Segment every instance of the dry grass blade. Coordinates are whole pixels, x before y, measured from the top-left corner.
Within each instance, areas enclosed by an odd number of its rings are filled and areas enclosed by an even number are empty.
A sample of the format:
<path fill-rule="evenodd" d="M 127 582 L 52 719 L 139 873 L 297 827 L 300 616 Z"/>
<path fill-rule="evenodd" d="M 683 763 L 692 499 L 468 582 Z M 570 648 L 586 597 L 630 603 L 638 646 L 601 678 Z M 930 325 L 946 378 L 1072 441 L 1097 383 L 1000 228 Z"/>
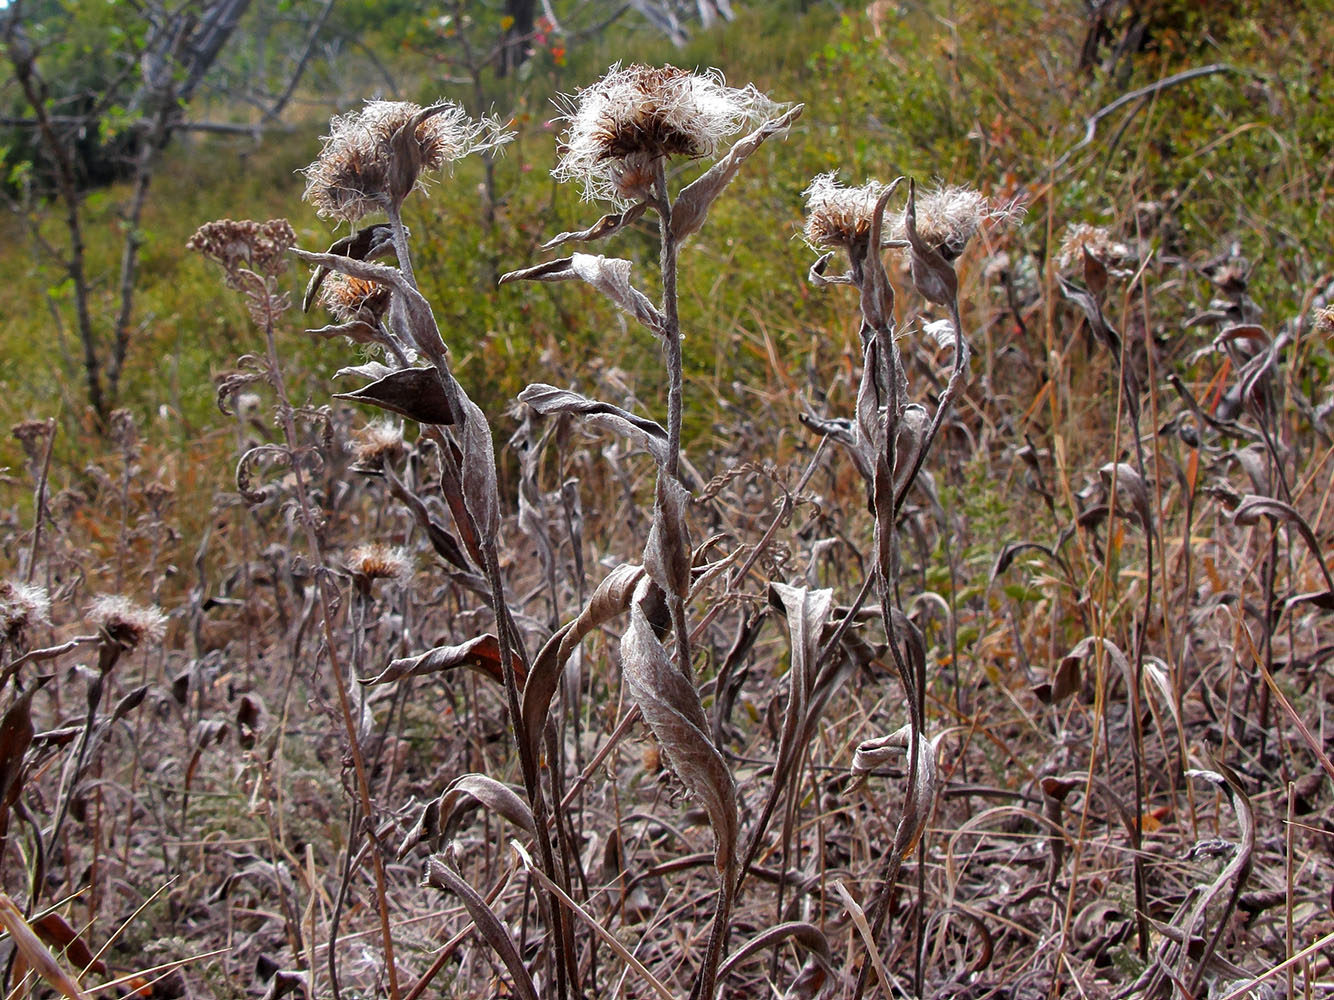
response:
<path fill-rule="evenodd" d="M 452 892 L 460 898 L 481 935 L 499 956 L 511 975 L 514 995 L 522 1000 L 538 1000 L 539 995 L 519 952 L 507 929 L 484 899 L 440 855 L 433 855 L 427 862 L 423 884 Z"/>
<path fill-rule="evenodd" d="M 894 979 L 886 967 L 863 909 L 856 901 L 841 880 L 835 879 L 832 884 L 846 908 L 853 923 L 861 937 L 881 985 L 882 996 L 887 997 L 907 995 L 907 991 Z"/>

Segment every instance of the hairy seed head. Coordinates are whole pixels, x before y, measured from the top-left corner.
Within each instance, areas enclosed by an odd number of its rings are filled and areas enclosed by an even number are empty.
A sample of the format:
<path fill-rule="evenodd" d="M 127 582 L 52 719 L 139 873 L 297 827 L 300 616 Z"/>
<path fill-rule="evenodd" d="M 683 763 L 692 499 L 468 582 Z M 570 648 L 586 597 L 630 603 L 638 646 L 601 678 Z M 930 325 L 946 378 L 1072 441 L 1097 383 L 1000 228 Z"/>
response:
<path fill-rule="evenodd" d="M 139 605 L 122 595 L 104 595 L 95 599 L 88 612 L 88 618 L 116 642 L 127 648 L 133 648 L 146 641 L 159 641 L 165 634 L 166 616 L 158 607 Z"/>
<path fill-rule="evenodd" d="M 552 174 L 559 180 L 580 182 L 586 200 L 605 199 L 623 203 L 647 196 L 660 159 L 671 156 L 694 158 L 715 156 L 721 141 L 771 113 L 777 106 L 752 86 L 740 89 L 727 87 L 720 72 L 692 73 L 672 66 L 652 67 L 636 64 L 624 68 L 616 63 L 601 80 L 565 99 L 567 128 L 561 140 L 561 157 Z"/>
<path fill-rule="evenodd" d="M 353 548 L 347 555 L 347 568 L 354 576 L 367 583 L 376 580 L 390 580 L 404 586 L 410 581 L 413 571 L 413 563 L 408 553 L 404 548 L 387 546 L 381 543 L 373 543 Z"/>
<path fill-rule="evenodd" d="M 355 460 L 353 470 L 379 475 L 383 470 L 383 462 L 401 457 L 404 450 L 403 433 L 400 425 L 388 419 L 373 421 L 356 432 L 351 448 Z"/>
<path fill-rule="evenodd" d="M 339 273 L 334 273 L 327 276 L 321 285 L 318 301 L 341 323 L 348 323 L 358 319 L 372 323 L 379 320 L 389 308 L 392 293 L 388 286 Z"/>
<path fill-rule="evenodd" d="M 37 586 L 17 581 L 0 581 L 0 638 L 13 641 L 22 637 L 29 628 L 49 623 L 50 601 L 45 590 Z"/>
<path fill-rule="evenodd" d="M 813 249 L 850 248 L 868 241 L 876 205 L 887 186 L 874 180 L 857 187 L 839 185 L 835 171 L 816 176 L 804 192 L 806 200 L 806 221 L 803 236 Z"/>
<path fill-rule="evenodd" d="M 1023 209 L 1018 203 L 996 204 L 975 189 L 959 186 L 944 186 L 919 192 L 916 199 L 916 223 L 919 236 L 947 261 L 953 261 L 962 254 L 968 242 L 984 224 L 1007 225 L 1015 223 L 1022 217 Z M 901 214 L 894 222 L 891 235 L 893 239 L 907 239 L 904 218 Z"/>
<path fill-rule="evenodd" d="M 1056 260 L 1059 269 L 1064 270 L 1083 266 L 1083 255 L 1084 251 L 1108 268 L 1123 264 L 1133 257 L 1131 249 L 1125 244 L 1114 240 L 1108 229 L 1083 223 L 1069 224 L 1063 234 Z"/>
<path fill-rule="evenodd" d="M 304 196 L 322 216 L 352 223 L 375 211 L 384 211 L 402 201 L 418 184 L 423 171 L 435 171 L 470 153 L 497 147 L 513 138 L 493 119 L 472 120 L 460 105 L 443 101 L 426 109 L 409 102 L 369 101 L 362 110 L 333 118 L 319 157 L 303 171 L 308 181 Z M 399 134 L 409 128 L 412 134 Z"/>

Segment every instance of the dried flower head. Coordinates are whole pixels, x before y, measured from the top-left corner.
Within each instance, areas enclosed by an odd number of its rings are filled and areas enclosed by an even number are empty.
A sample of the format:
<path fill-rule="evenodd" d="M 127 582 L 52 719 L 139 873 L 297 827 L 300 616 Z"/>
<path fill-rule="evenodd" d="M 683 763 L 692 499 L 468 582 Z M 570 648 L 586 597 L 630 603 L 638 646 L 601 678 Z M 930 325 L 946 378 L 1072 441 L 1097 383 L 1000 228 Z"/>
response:
<path fill-rule="evenodd" d="M 16 642 L 32 627 L 49 623 L 50 601 L 46 591 L 40 587 L 16 581 L 0 581 L 0 638 Z"/>
<path fill-rule="evenodd" d="M 463 108 L 451 102 L 442 102 L 427 108 L 408 102 L 369 101 L 362 110 L 334 118 L 319 157 L 303 171 L 308 181 L 304 196 L 322 217 L 354 222 L 373 212 L 384 211 L 399 204 L 417 186 L 423 171 L 436 170 L 470 153 L 499 146 L 513 138 L 493 119 L 472 120 Z"/>
<path fill-rule="evenodd" d="M 1127 245 L 1113 239 L 1108 229 L 1083 223 L 1068 225 L 1063 233 L 1062 240 L 1056 259 L 1058 267 L 1062 270 L 1083 266 L 1083 251 L 1087 253 L 1108 268 L 1125 263 L 1133 258 L 1133 253 Z"/>
<path fill-rule="evenodd" d="M 352 467 L 355 471 L 377 475 L 382 473 L 384 461 L 400 458 L 404 450 L 402 426 L 390 419 L 372 421 L 357 432 L 351 446 L 355 461 Z"/>
<path fill-rule="evenodd" d="M 874 180 L 857 187 L 839 185 L 835 171 L 816 176 L 804 192 L 806 200 L 806 221 L 803 235 L 812 249 L 852 248 L 869 240 L 875 207 L 887 186 Z M 888 239 L 887 231 L 883 239 Z"/>
<path fill-rule="evenodd" d="M 404 586 L 410 581 L 413 571 L 412 559 L 404 548 L 387 546 L 381 543 L 373 543 L 354 548 L 347 554 L 347 568 L 359 581 L 367 584 L 376 580 L 390 580 Z"/>
<path fill-rule="evenodd" d="M 968 242 L 984 224 L 1013 224 L 1023 215 L 1023 209 L 1018 203 L 996 204 L 975 189 L 959 186 L 943 186 L 938 188 L 918 193 L 916 200 L 916 225 L 919 236 L 947 261 L 953 261 L 962 254 Z M 903 216 L 899 216 L 893 225 L 891 235 L 895 239 L 906 239 L 906 228 Z"/>
<path fill-rule="evenodd" d="M 645 197 L 650 191 L 658 159 L 670 156 L 695 158 L 715 155 L 721 141 L 771 114 L 777 106 L 752 86 L 739 89 L 727 87 L 720 72 L 692 73 L 672 66 L 652 67 L 637 64 L 622 68 L 616 63 L 601 80 L 566 99 L 568 128 L 561 139 L 561 157 L 552 174 L 559 180 L 581 182 L 586 201 L 602 198 L 623 203 Z"/>
<path fill-rule="evenodd" d="M 331 273 L 320 286 L 319 301 L 341 324 L 359 320 L 372 324 L 380 319 L 388 309 L 391 301 L 391 291 L 388 286 L 339 273 Z"/>
<path fill-rule="evenodd" d="M 54 420 L 26 420 L 14 425 L 11 429 L 12 436 L 19 441 L 25 454 L 31 462 L 38 462 L 45 452 L 49 440 L 54 432 Z"/>
<path fill-rule="evenodd" d="M 88 611 L 88 618 L 113 640 L 124 648 L 133 648 L 146 641 L 159 641 L 165 633 L 166 616 L 157 606 L 141 606 L 120 595 L 102 595 L 95 600 Z"/>
<path fill-rule="evenodd" d="M 295 233 L 287 219 L 275 219 L 261 223 L 249 220 L 237 221 L 225 219 L 207 223 L 200 227 L 187 243 L 187 248 L 197 251 L 219 263 L 226 270 L 228 285 L 238 288 L 241 270 L 250 271 L 267 278 L 275 278 L 287 268 L 287 251 L 295 244 Z"/>
<path fill-rule="evenodd" d="M 1316 310 L 1314 320 L 1314 327 L 1317 332 L 1328 335 L 1334 333 L 1334 307 L 1324 307 Z"/>

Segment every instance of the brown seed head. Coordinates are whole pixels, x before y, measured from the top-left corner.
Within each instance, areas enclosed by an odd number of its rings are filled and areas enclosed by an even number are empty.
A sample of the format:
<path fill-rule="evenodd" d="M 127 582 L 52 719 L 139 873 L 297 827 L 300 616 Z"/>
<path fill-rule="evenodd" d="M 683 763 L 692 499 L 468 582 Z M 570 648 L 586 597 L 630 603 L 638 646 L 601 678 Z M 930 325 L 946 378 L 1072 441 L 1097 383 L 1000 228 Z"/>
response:
<path fill-rule="evenodd" d="M 874 180 L 857 187 L 844 187 L 837 182 L 837 173 L 831 172 L 816 176 L 804 193 L 806 200 L 806 221 L 803 236 L 813 249 L 852 248 L 869 240 L 875 207 L 887 186 Z"/>
<path fill-rule="evenodd" d="M 126 648 L 133 648 L 146 641 L 159 641 L 165 633 L 166 616 L 157 606 L 142 606 L 121 595 L 104 595 L 97 598 L 89 609 L 87 617 L 113 640 Z"/>
<path fill-rule="evenodd" d="M 978 191 L 960 186 L 944 186 L 933 190 L 919 191 L 916 200 L 916 226 L 920 238 L 939 252 L 946 261 L 953 261 L 961 255 L 968 242 L 984 224 L 1014 224 L 1022 217 L 1023 209 L 1018 203 L 995 204 Z M 906 228 L 903 216 L 899 216 L 892 227 L 891 238 L 906 239 Z"/>
<path fill-rule="evenodd" d="M 472 120 L 459 105 L 445 101 L 426 109 L 409 102 L 369 101 L 362 110 L 334 118 L 319 157 L 303 171 L 308 181 L 304 196 L 322 217 L 354 222 L 373 212 L 384 211 L 403 200 L 418 184 L 422 171 L 436 170 L 472 152 L 497 147 L 513 138 L 493 119 Z"/>
<path fill-rule="evenodd" d="M 49 623 L 50 601 L 46 591 L 40 587 L 17 581 L 0 581 L 0 638 L 12 641 L 20 639 L 29 628 Z"/>
<path fill-rule="evenodd" d="M 326 278 L 320 288 L 319 301 L 341 324 L 360 320 L 372 324 L 378 321 L 390 307 L 391 290 L 384 285 L 339 273 L 332 273 Z"/>
<path fill-rule="evenodd" d="M 569 127 L 561 139 L 561 157 L 552 174 L 559 180 L 581 182 L 587 201 L 601 198 L 623 203 L 648 195 L 658 160 L 671 156 L 695 158 L 715 155 L 722 140 L 770 114 L 776 106 L 752 86 L 740 89 L 728 88 L 718 70 L 697 74 L 669 66 L 651 67 L 637 64 L 622 68 L 618 63 L 600 80 L 565 100 Z"/>
<path fill-rule="evenodd" d="M 228 285 L 237 287 L 242 269 L 268 278 L 278 277 L 287 267 L 287 252 L 295 243 L 295 233 L 287 219 L 275 219 L 261 223 L 250 220 L 237 221 L 225 219 L 203 224 L 187 243 L 187 248 L 197 251 L 219 263 L 227 274 Z"/>
<path fill-rule="evenodd" d="M 1103 227 L 1096 227 L 1085 223 L 1069 224 L 1065 229 L 1056 259 L 1058 268 L 1063 271 L 1073 268 L 1082 269 L 1085 251 L 1103 265 L 1110 268 L 1123 264 L 1132 259 L 1133 253 L 1126 244 L 1114 240 L 1109 230 Z"/>
<path fill-rule="evenodd" d="M 411 580 L 413 569 L 411 558 L 404 548 L 386 546 L 380 543 L 373 543 L 356 547 L 347 554 L 347 569 L 361 581 L 367 583 L 377 580 L 390 580 L 404 586 Z"/>

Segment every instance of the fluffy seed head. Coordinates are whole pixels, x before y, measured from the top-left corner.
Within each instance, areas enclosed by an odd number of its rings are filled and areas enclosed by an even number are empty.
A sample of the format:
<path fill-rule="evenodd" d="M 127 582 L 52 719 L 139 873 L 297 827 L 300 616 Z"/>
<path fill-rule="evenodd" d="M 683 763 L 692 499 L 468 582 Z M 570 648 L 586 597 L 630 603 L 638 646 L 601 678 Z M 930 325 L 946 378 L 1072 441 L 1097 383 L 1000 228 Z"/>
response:
<path fill-rule="evenodd" d="M 869 239 L 875 206 L 887 186 L 874 180 L 857 187 L 848 187 L 838 184 L 837 173 L 831 172 L 816 176 L 805 191 L 806 207 L 805 240 L 814 249 L 851 248 Z M 887 227 L 883 238 L 888 239 Z"/>
<path fill-rule="evenodd" d="M 1083 266 L 1083 251 L 1087 252 L 1105 266 L 1112 267 L 1129 261 L 1133 256 L 1131 249 L 1125 244 L 1114 240 L 1108 229 L 1083 223 L 1068 225 L 1063 233 L 1061 245 L 1056 258 L 1058 267 L 1062 270 Z"/>
<path fill-rule="evenodd" d="M 16 581 L 0 581 L 0 638 L 13 641 L 22 637 L 29 628 L 49 623 L 50 601 L 46 591 L 40 587 Z"/>
<path fill-rule="evenodd" d="M 377 420 L 368 424 L 357 432 L 351 446 L 355 461 L 352 467 L 355 471 L 373 474 L 382 474 L 384 462 L 401 456 L 404 450 L 403 436 L 401 426 L 390 420 Z"/>
<path fill-rule="evenodd" d="M 919 236 L 934 248 L 948 261 L 953 261 L 961 255 L 968 242 L 984 224 L 1013 224 L 1023 215 L 1023 209 L 1017 204 L 997 205 L 975 189 L 959 186 L 944 186 L 931 190 L 919 191 L 916 200 L 916 223 Z M 901 214 L 895 221 L 891 234 L 893 239 L 907 239 L 904 218 Z"/>
<path fill-rule="evenodd" d="M 692 73 L 672 66 L 650 67 L 636 64 L 623 68 L 616 63 L 602 79 L 565 100 L 568 127 L 560 143 L 561 158 L 552 173 L 558 180 L 582 183 L 586 200 L 605 199 L 623 203 L 648 195 L 658 159 L 670 156 L 693 158 L 714 156 L 721 141 L 771 114 L 777 106 L 752 86 L 740 89 L 727 87 L 720 72 Z"/>
<path fill-rule="evenodd" d="M 373 543 L 356 547 L 347 554 L 347 568 L 354 576 L 367 583 L 376 580 L 390 580 L 404 586 L 410 581 L 413 571 L 412 559 L 404 548 L 387 546 L 380 543 Z"/>
<path fill-rule="evenodd" d="M 1314 327 L 1316 331 L 1326 335 L 1334 334 L 1334 307 L 1326 307 L 1316 310 Z"/>
<path fill-rule="evenodd" d="M 360 319 L 367 322 L 378 321 L 390 307 L 391 290 L 384 285 L 339 273 L 334 273 L 327 276 L 321 285 L 318 301 L 342 324 Z"/>
<path fill-rule="evenodd" d="M 295 243 L 295 232 L 287 219 L 275 219 L 262 223 L 249 220 L 237 221 L 226 219 L 207 223 L 200 227 L 187 243 L 187 248 L 199 252 L 220 264 L 226 272 L 228 284 L 236 286 L 242 269 L 268 277 L 276 277 L 285 270 L 287 263 L 286 253 Z"/>
<path fill-rule="evenodd" d="M 165 634 L 166 616 L 157 606 L 141 606 L 120 595 L 104 595 L 97 598 L 89 609 L 88 618 L 115 641 L 125 648 L 132 648 L 146 641 L 159 641 Z"/>
<path fill-rule="evenodd" d="M 422 172 L 439 168 L 470 153 L 498 146 L 513 138 L 494 119 L 472 120 L 459 105 L 445 101 L 426 109 L 409 102 L 369 101 L 362 110 L 334 118 L 319 157 L 303 171 L 308 181 L 304 196 L 321 216 L 351 222 L 402 201 L 418 184 Z"/>

